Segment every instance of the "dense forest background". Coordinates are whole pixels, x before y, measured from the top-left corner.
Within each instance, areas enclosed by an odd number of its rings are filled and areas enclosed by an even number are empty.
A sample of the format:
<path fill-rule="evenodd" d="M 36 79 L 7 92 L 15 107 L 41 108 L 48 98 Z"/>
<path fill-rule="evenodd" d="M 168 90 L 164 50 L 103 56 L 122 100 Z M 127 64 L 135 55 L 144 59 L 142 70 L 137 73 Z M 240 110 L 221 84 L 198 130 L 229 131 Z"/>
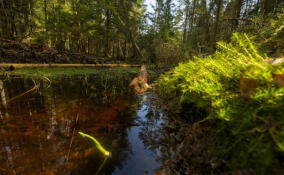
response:
<path fill-rule="evenodd" d="M 203 57 L 209 54 L 214 53 L 217 41 L 222 40 L 228 41 L 234 32 L 246 32 L 258 34 L 262 31 L 263 27 L 270 25 L 269 20 L 277 17 L 277 15 L 283 11 L 283 1 L 279 0 L 181 0 L 177 1 L 169 0 L 157 0 L 152 6 L 153 12 L 148 12 L 144 0 L 115 0 L 111 1 L 107 0 L 0 0 L 0 38 L 14 40 L 27 43 L 38 43 L 61 50 L 83 53 L 108 58 L 113 58 L 119 60 L 137 60 L 145 62 L 159 62 L 165 64 L 173 64 L 187 59 L 194 55 Z"/>

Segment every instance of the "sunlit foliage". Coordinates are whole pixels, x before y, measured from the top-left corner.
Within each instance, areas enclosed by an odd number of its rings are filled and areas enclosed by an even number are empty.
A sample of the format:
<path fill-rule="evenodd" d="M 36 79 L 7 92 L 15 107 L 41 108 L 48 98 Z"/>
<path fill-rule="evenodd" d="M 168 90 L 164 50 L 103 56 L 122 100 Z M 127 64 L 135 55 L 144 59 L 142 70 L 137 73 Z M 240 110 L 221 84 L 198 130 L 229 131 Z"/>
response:
<path fill-rule="evenodd" d="M 234 34 L 230 43 L 218 42 L 218 49 L 214 55 L 203 58 L 195 58 L 189 62 L 181 64 L 177 67 L 160 78 L 160 91 L 166 95 L 175 94 L 178 98 L 179 104 L 195 104 L 197 108 L 201 109 L 206 112 L 207 116 L 203 121 L 214 119 L 218 119 L 218 125 L 211 128 L 218 131 L 216 135 L 222 151 L 219 154 L 233 163 L 228 166 L 232 168 L 252 168 L 263 173 L 269 171 L 273 172 L 273 168 L 280 166 L 284 151 L 284 129 L 283 110 L 284 88 L 281 82 L 281 77 L 284 72 L 284 64 L 270 64 L 266 55 L 259 53 L 246 34 Z M 251 92 L 249 96 L 242 94 L 243 88 L 250 89 Z M 249 80 L 245 87 L 241 87 L 243 79 Z M 255 88 L 250 86 L 250 81 L 256 82 Z M 189 117 L 197 117 L 195 116 L 186 116 Z"/>

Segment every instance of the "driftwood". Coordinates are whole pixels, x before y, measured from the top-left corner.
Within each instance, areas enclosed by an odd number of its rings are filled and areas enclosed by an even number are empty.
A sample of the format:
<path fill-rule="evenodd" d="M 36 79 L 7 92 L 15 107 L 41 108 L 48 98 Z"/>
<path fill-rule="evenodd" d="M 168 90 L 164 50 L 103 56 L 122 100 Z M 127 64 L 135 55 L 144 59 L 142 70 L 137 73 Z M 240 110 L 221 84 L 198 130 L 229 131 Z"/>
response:
<path fill-rule="evenodd" d="M 135 93 L 138 94 L 146 92 L 149 87 L 149 85 L 147 83 L 147 74 L 146 67 L 143 65 L 142 65 L 139 73 L 131 82 L 129 86 L 131 88 L 132 88 Z"/>
<path fill-rule="evenodd" d="M 6 63 L 2 63 L 4 64 L 0 64 L 0 68 L 10 69 L 12 68 L 16 69 L 21 68 L 28 68 L 45 67 L 61 67 L 65 68 L 70 67 L 105 67 L 109 68 L 114 67 L 140 67 L 140 65 L 136 65 L 122 64 L 20 64 Z"/>

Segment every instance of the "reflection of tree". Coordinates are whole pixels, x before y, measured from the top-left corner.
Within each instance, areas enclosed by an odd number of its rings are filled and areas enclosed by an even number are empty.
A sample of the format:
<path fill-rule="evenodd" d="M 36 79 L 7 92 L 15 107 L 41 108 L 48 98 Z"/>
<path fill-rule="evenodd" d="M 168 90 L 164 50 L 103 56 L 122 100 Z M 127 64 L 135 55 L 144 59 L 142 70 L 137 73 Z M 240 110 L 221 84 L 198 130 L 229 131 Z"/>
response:
<path fill-rule="evenodd" d="M 7 108 L 6 95 L 4 87 L 4 84 L 2 80 L 0 80 L 0 87 L 1 101 L 4 108 Z"/>
<path fill-rule="evenodd" d="M 149 149 L 155 153 L 156 159 L 162 163 L 163 165 L 168 167 L 173 170 L 180 167 L 174 165 L 178 165 L 178 160 L 175 153 L 182 141 L 181 138 L 185 136 L 179 135 L 183 132 L 179 132 L 180 125 L 174 121 L 172 121 L 167 117 L 165 116 L 163 111 L 161 110 L 159 102 L 156 97 L 151 95 L 147 97 L 147 99 L 143 104 L 147 106 L 146 115 L 145 114 L 146 120 L 139 122 L 141 126 L 141 130 L 139 134 L 139 138 L 143 141 L 145 148 Z"/>
<path fill-rule="evenodd" d="M 145 118 L 144 120 L 142 119 L 139 121 L 138 122 L 141 127 L 140 128 L 139 136 L 143 142 L 145 147 L 148 149 L 150 149 L 155 152 L 158 145 L 153 144 L 153 143 L 158 142 L 160 132 L 159 134 L 158 130 L 160 129 L 162 122 L 161 124 L 161 119 L 163 112 L 159 109 L 161 108 L 156 108 L 155 99 L 157 98 L 152 94 L 148 94 L 147 96 L 146 94 L 147 99 L 143 101 L 142 104 L 145 108 L 144 112 L 146 112 Z"/>
<path fill-rule="evenodd" d="M 128 141 L 128 129 L 134 125 L 137 107 L 132 105 L 135 100 L 132 96 L 128 94 L 128 81 L 108 78 L 107 88 L 100 83 L 107 80 L 100 77 L 90 77 L 86 79 L 68 77 L 52 81 L 52 85 L 49 89 L 41 88 L 39 92 L 30 94 L 14 101 L 8 106 L 7 110 L 11 116 L 3 120 L 0 126 L 1 133 L 0 142 L 0 156 L 5 155 L 5 159 L 0 158 L 0 175 L 3 169 L 12 169 L 15 173 L 24 174 L 41 174 L 39 172 L 59 174 L 94 174 L 104 159 L 101 154 L 95 149 L 91 149 L 93 145 L 76 134 L 78 130 L 83 131 L 94 136 L 109 150 L 113 153 L 113 157 L 106 162 L 101 172 L 106 174 L 110 174 L 114 171 L 115 167 L 121 168 L 131 153 L 131 148 Z M 27 89 L 33 85 L 32 80 L 26 79 L 12 79 L 6 83 L 8 96 L 13 96 L 22 92 L 22 89 Z M 6 159 L 9 152 L 9 157 L 13 156 L 13 167 L 7 165 Z M 70 147 L 70 142 L 73 137 L 72 145 Z M 66 158 L 69 151 L 69 159 Z"/>
<path fill-rule="evenodd" d="M 146 120 L 139 122 L 141 126 L 141 130 L 139 134 L 140 139 L 144 142 L 145 147 L 153 151 L 156 155 L 157 160 L 161 162 L 165 166 L 172 171 L 172 174 L 209 174 L 221 168 L 224 168 L 224 162 L 213 153 L 210 153 L 208 149 L 208 144 L 216 142 L 213 137 L 212 130 L 208 129 L 208 123 L 204 122 L 196 125 L 189 125 L 187 121 L 181 119 L 177 119 L 177 116 L 173 117 L 166 117 L 162 115 L 163 111 L 159 110 L 159 101 L 154 98 L 148 97 L 144 103 L 147 107 Z M 212 148 L 213 150 L 218 148 Z"/>

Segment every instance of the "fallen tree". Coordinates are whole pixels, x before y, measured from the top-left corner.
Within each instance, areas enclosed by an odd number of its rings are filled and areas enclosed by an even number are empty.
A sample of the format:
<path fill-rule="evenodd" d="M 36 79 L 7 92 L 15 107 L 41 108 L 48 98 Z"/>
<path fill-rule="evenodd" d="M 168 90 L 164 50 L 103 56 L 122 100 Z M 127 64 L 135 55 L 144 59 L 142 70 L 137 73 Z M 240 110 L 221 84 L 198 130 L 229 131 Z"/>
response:
<path fill-rule="evenodd" d="M 80 67 L 84 67 L 88 68 L 95 67 L 104 67 L 108 68 L 115 67 L 140 67 L 140 65 L 132 64 L 134 65 L 128 64 L 23 64 L 5 63 L 0 64 L 0 68 L 9 69 L 11 70 L 21 68 L 31 68 L 48 67 L 57 67 L 68 68 L 73 67 L 71 68 Z"/>

